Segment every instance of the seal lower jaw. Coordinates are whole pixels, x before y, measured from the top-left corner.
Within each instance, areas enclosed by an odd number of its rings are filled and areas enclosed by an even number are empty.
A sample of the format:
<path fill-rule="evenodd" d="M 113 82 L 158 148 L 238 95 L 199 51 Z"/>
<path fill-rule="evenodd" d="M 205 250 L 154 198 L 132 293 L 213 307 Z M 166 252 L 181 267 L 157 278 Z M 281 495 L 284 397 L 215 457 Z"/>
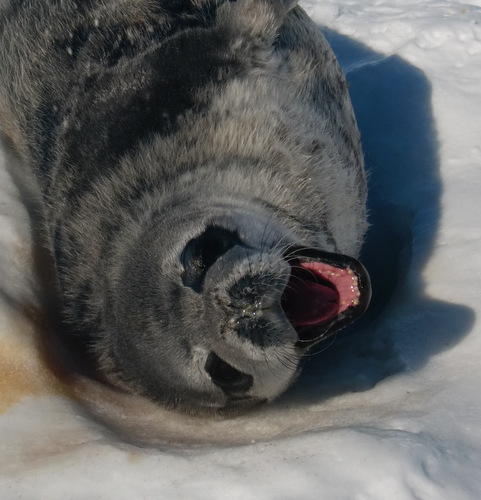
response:
<path fill-rule="evenodd" d="M 291 270 L 290 278 L 281 299 L 281 305 L 285 315 L 297 333 L 298 338 L 297 347 L 307 348 L 325 339 L 333 333 L 359 318 L 365 311 L 369 304 L 371 293 L 369 276 L 363 266 L 356 259 L 343 255 L 324 252 L 312 249 L 290 249 L 283 258 L 290 264 Z"/>

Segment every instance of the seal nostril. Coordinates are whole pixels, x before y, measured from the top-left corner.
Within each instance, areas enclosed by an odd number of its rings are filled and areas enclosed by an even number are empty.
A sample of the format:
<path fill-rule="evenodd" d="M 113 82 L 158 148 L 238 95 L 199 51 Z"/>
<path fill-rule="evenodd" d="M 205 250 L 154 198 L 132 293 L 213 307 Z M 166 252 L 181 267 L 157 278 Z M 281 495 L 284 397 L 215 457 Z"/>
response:
<path fill-rule="evenodd" d="M 223 360 L 213 352 L 211 352 L 206 360 L 205 369 L 210 376 L 214 384 L 221 388 L 226 394 L 231 394 L 248 391 L 253 386 L 253 377 L 238 370 Z"/>

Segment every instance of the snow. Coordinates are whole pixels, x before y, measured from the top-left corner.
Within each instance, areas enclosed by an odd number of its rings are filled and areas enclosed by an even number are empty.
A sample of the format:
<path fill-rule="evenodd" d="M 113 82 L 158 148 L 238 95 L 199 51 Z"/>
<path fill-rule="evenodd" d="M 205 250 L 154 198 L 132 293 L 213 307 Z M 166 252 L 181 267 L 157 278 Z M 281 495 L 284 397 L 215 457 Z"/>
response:
<path fill-rule="evenodd" d="M 20 193 L 9 174 L 15 161 L 5 148 L 0 157 L 0 499 L 148 499 L 152 498 L 229 499 L 425 500 L 481 498 L 481 330 L 477 317 L 481 312 L 478 285 L 481 280 L 481 202 L 481 1 L 418 0 L 305 0 L 302 4 L 317 23 L 323 26 L 346 71 L 362 134 L 370 176 L 371 229 L 364 256 L 372 276 L 375 290 L 373 308 L 359 328 L 342 334 L 330 348 L 310 357 L 298 383 L 274 404 L 232 420 L 204 422 L 159 410 L 152 425 L 150 408 L 133 397 L 130 413 L 121 414 L 115 396 L 106 393 L 103 407 L 87 409 L 78 399 L 101 398 L 103 389 L 79 386 L 73 395 L 49 372 L 37 341 L 45 329 L 38 305 L 38 285 L 35 272 L 39 259 L 24 191 Z M 138 441 L 127 442 L 121 429 L 136 429 Z M 114 427 L 104 423 L 112 413 L 119 415 Z"/>

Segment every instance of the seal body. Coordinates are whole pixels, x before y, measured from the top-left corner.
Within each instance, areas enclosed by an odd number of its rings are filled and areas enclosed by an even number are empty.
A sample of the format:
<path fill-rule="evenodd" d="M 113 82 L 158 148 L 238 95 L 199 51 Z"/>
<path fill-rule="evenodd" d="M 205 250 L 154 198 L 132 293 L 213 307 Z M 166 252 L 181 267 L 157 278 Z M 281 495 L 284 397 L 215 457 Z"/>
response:
<path fill-rule="evenodd" d="M 193 412 L 241 408 L 276 397 L 294 380 L 304 350 L 361 314 L 368 302 L 368 279 L 356 261 L 366 227 L 364 169 L 359 135 L 348 94 L 346 81 L 325 38 L 295 2 L 283 0 L 3 0 L 0 9 L 0 124 L 37 180 L 42 196 L 45 236 L 54 257 L 64 319 L 71 334 L 79 337 L 109 381 L 165 405 Z"/>

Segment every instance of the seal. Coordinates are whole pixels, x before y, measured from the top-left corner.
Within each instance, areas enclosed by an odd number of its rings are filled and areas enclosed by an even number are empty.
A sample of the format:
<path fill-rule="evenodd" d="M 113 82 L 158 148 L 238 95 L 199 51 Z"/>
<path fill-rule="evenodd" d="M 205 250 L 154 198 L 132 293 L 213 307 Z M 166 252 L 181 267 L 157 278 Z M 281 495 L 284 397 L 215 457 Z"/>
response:
<path fill-rule="evenodd" d="M 240 410 L 275 398 L 294 381 L 306 350 L 362 315 L 370 299 L 369 277 L 357 259 L 366 228 L 366 186 L 360 138 L 349 98 L 346 81 L 326 40 L 302 9 L 289 0 L 5 0 L 0 9 L 0 112 L 2 127 L 36 179 L 41 191 L 45 238 L 54 257 L 63 318 L 70 335 L 77 338 L 110 383 L 165 406 L 197 414 Z"/>

